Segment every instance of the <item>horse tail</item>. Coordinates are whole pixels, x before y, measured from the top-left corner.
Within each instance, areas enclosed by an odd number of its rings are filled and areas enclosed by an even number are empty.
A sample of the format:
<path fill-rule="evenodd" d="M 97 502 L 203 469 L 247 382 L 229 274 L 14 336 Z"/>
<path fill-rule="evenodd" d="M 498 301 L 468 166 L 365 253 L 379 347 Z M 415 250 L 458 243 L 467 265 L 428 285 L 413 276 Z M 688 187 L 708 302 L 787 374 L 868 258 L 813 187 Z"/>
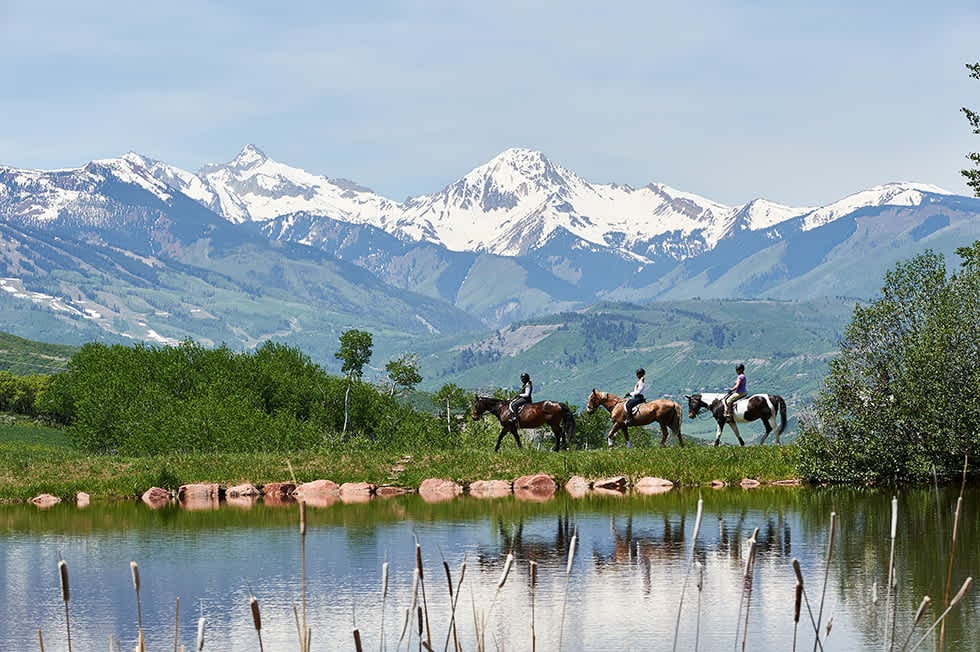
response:
<path fill-rule="evenodd" d="M 674 422 L 672 426 L 675 430 L 677 434 L 679 441 L 681 436 L 681 429 L 683 421 L 683 410 L 680 404 L 675 401 L 673 405 L 674 418 Z"/>
<path fill-rule="evenodd" d="M 776 409 L 779 413 L 779 424 L 775 430 L 775 436 L 778 444 L 780 434 L 785 430 L 787 423 L 787 410 L 785 401 L 781 396 L 773 395 L 772 398 L 776 406 Z"/>
<path fill-rule="evenodd" d="M 567 447 L 575 435 L 576 425 L 574 414 L 566 403 L 561 403 L 562 413 L 562 427 L 564 434 L 566 445 Z"/>

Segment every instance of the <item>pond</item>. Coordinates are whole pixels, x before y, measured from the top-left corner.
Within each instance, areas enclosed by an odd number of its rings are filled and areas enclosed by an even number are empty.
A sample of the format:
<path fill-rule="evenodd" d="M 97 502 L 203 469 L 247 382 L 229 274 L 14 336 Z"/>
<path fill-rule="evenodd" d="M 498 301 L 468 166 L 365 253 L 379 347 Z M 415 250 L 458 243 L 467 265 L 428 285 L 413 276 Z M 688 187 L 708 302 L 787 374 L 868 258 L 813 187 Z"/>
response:
<path fill-rule="evenodd" d="M 902 649 L 937 650 L 940 627 L 928 631 L 943 612 L 944 596 L 952 597 L 980 566 L 979 489 L 966 489 L 951 560 L 954 518 L 960 488 L 884 490 L 773 487 L 752 489 L 684 489 L 653 496 L 590 495 L 580 499 L 562 495 L 543 502 L 465 497 L 431 504 L 414 495 L 306 509 L 305 535 L 300 534 L 298 506 L 253 504 L 199 512 L 173 507 L 153 511 L 141 503 L 58 505 L 43 511 L 31 505 L 0 506 L 0 650 L 40 650 L 67 650 L 69 631 L 73 650 L 135 649 L 141 622 L 147 650 L 197 649 L 198 623 L 204 622 L 203 650 L 300 650 L 299 631 L 305 621 L 312 650 L 355 650 L 355 627 L 364 650 L 460 649 L 465 650 L 811 650 L 816 626 L 825 650 Z M 973 586 L 943 621 L 944 650 L 980 650 L 980 600 Z M 795 622 L 796 559 L 804 579 L 799 622 Z M 69 579 L 68 615 L 60 586 L 59 563 L 63 558 Z M 916 610 L 926 594 L 933 602 L 914 629 Z M 262 629 L 256 630 L 249 603 L 255 596 Z M 894 562 L 895 591 L 886 591 L 891 558 Z M 697 538 L 693 539 L 699 500 L 703 507 Z M 131 568 L 136 561 L 140 590 L 136 592 Z M 898 498 L 893 540 L 892 497 Z"/>

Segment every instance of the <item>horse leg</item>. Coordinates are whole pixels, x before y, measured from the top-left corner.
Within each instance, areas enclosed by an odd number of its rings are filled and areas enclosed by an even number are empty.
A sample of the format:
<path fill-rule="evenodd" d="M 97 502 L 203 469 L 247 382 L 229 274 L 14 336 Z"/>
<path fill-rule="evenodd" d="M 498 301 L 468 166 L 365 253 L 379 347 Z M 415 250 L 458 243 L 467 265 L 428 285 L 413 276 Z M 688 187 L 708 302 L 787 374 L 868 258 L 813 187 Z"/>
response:
<path fill-rule="evenodd" d="M 612 448 L 614 443 L 614 439 L 613 437 L 615 433 L 619 427 L 619 424 L 615 423 L 607 434 L 607 447 Z"/>
<path fill-rule="evenodd" d="M 628 428 L 624 423 L 623 427 L 624 437 L 627 449 L 632 448 L 632 442 L 631 444 Z"/>
<path fill-rule="evenodd" d="M 519 434 L 518 428 L 516 426 L 512 426 L 512 433 L 514 437 L 516 444 L 519 449 L 522 448 L 521 440 Z"/>
<path fill-rule="evenodd" d="M 561 444 L 564 437 L 562 428 L 558 424 L 550 425 L 555 437 L 555 445 L 553 450 L 557 452 L 561 450 Z"/>
<path fill-rule="evenodd" d="M 730 423 L 730 425 L 733 430 L 740 445 L 744 447 L 745 443 L 741 436 L 739 431 L 737 425 L 733 419 Z"/>
<path fill-rule="evenodd" d="M 772 431 L 772 427 L 769 422 L 768 418 L 763 418 L 762 421 L 765 428 L 765 432 L 760 441 L 759 445 L 763 445 L 767 438 Z"/>
<path fill-rule="evenodd" d="M 503 439 L 507 431 L 506 426 L 503 426 L 497 440 L 494 452 L 498 452 L 501 445 Z"/>
<path fill-rule="evenodd" d="M 716 420 L 717 426 L 716 434 L 716 438 L 714 444 L 715 448 L 720 445 L 720 440 L 722 435 L 724 420 Z"/>
<path fill-rule="evenodd" d="M 660 426 L 662 433 L 662 438 L 660 446 L 662 448 L 666 446 L 666 442 L 669 435 L 669 431 L 665 425 L 661 423 Z"/>

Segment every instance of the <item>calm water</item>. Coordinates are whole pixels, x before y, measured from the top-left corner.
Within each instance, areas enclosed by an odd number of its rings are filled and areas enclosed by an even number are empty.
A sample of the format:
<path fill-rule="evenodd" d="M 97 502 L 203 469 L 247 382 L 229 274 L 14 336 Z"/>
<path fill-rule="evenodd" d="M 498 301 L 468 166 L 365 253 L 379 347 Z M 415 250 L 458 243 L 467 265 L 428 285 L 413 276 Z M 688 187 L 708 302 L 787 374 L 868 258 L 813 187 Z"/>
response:
<path fill-rule="evenodd" d="M 139 618 L 129 562 L 137 561 L 141 580 L 140 605 L 148 650 L 195 649 L 198 618 L 206 619 L 204 650 L 259 650 L 249 606 L 250 592 L 260 601 L 264 650 L 298 650 L 296 619 L 305 610 L 314 650 L 354 650 L 353 628 L 358 627 L 365 650 L 419 650 L 418 622 L 414 612 L 402 639 L 405 614 L 411 606 L 417 541 L 424 570 L 416 595 L 425 603 L 433 650 L 443 650 L 450 630 L 451 603 L 445 565 L 457 594 L 456 633 L 464 649 L 510 650 L 672 650 L 740 650 L 789 650 L 813 650 L 814 636 L 806 601 L 824 631 L 831 620 L 825 650 L 884 650 L 893 605 L 895 650 L 911 632 L 915 644 L 941 612 L 958 489 L 901 491 L 771 488 L 750 490 L 688 490 L 647 497 L 592 496 L 576 500 L 562 496 L 543 503 L 466 498 L 431 505 L 414 496 L 307 509 L 307 536 L 300 538 L 297 506 L 222 507 L 215 511 L 152 510 L 140 504 L 93 505 L 84 509 L 62 504 L 44 512 L 31 506 L 0 506 L 0 651 L 37 651 L 40 629 L 46 650 L 67 650 L 66 618 L 59 585 L 58 560 L 66 559 L 70 580 L 69 612 L 73 650 L 106 650 L 113 639 L 123 651 L 134 649 Z M 970 488 L 964 496 L 950 596 L 980 567 L 979 490 Z M 975 586 L 946 620 L 945 650 L 980 650 L 980 600 Z M 896 594 L 885 592 L 891 547 L 891 496 L 900 500 L 895 544 Z M 801 564 L 806 592 L 799 626 L 794 625 L 795 557 Z M 754 528 L 759 536 L 750 595 L 743 593 L 743 578 Z M 703 498 L 703 520 L 693 553 L 704 574 L 691 573 L 691 545 L 698 499 Z M 930 595 L 934 605 L 915 631 L 909 626 L 923 595 Z M 834 547 L 827 565 L 831 512 L 837 515 Z M 508 552 L 516 558 L 504 584 L 498 589 Z M 388 593 L 382 597 L 382 566 L 388 561 Z M 569 547 L 574 534 L 578 543 L 568 574 Z M 531 583 L 529 559 L 537 562 L 536 582 Z M 933 635 L 918 649 L 937 650 Z"/>

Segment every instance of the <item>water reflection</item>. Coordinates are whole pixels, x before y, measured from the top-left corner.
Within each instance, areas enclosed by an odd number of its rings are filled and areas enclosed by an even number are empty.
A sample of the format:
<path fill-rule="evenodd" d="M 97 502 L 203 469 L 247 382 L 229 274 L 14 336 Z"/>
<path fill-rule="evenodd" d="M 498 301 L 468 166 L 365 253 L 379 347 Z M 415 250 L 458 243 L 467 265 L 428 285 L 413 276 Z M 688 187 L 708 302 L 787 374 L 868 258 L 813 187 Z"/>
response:
<path fill-rule="evenodd" d="M 305 547 L 305 590 L 315 650 L 352 649 L 351 627 L 358 625 L 365 648 L 418 649 L 417 633 L 399 641 L 405 616 L 421 599 L 413 591 L 416 541 L 425 566 L 425 595 L 433 641 L 441 645 L 451 628 L 447 572 L 456 583 L 467 565 L 456 622 L 463 650 L 477 649 L 480 636 L 494 649 L 542 649 L 584 650 L 589 649 L 671 649 L 677 628 L 677 649 L 730 649 L 745 621 L 742 591 L 749 539 L 758 527 L 753 591 L 746 635 L 752 650 L 790 650 L 798 633 L 798 650 L 814 647 L 812 627 L 793 628 L 794 559 L 798 559 L 815 609 L 825 591 L 823 618 L 834 618 L 826 650 L 880 649 L 894 609 L 895 635 L 903 641 L 923 595 L 931 595 L 935 606 L 926 622 L 937 618 L 950 576 L 953 594 L 966 577 L 979 575 L 978 489 L 965 494 L 952 565 L 949 560 L 956 490 L 901 491 L 896 537 L 896 593 L 885 592 L 891 545 L 891 491 L 775 489 L 682 491 L 642 497 L 558 496 L 545 502 L 466 498 L 433 504 L 411 496 L 308 508 Z M 192 650 L 198 616 L 208 621 L 207 649 L 257 650 L 248 601 L 253 593 L 262 604 L 264 649 L 291 649 L 296 643 L 294 607 L 300 604 L 302 574 L 296 503 L 272 506 L 252 501 L 235 507 L 186 511 L 174 505 L 155 510 L 141 503 L 93 504 L 83 510 L 60 504 L 43 511 L 29 505 L 0 506 L 0 649 L 37 650 L 37 630 L 43 630 L 47 649 L 64 649 L 64 611 L 58 587 L 57 562 L 67 560 L 72 578 L 72 628 L 74 649 L 104 649 L 110 635 L 133 649 L 136 616 L 129 562 L 138 561 L 143 583 L 143 619 L 151 649 L 174 649 L 175 603 L 180 599 L 179 641 Z M 945 650 L 980 650 L 980 603 L 974 590 L 946 622 Z M 691 560 L 705 571 L 701 590 L 688 582 Z M 499 584 L 506 555 L 513 554 L 516 562 L 504 586 Z M 828 566 L 830 513 L 837 514 L 836 538 Z M 698 498 L 705 502 L 698 539 L 692 538 Z M 389 592 L 382 598 L 381 564 L 389 562 Z M 532 592 L 529 561 L 537 563 L 537 580 Z M 573 536 L 578 545 L 569 570 L 569 553 Z M 686 586 L 688 596 L 682 607 L 679 593 Z M 922 649 L 934 649 L 931 638 Z"/>

